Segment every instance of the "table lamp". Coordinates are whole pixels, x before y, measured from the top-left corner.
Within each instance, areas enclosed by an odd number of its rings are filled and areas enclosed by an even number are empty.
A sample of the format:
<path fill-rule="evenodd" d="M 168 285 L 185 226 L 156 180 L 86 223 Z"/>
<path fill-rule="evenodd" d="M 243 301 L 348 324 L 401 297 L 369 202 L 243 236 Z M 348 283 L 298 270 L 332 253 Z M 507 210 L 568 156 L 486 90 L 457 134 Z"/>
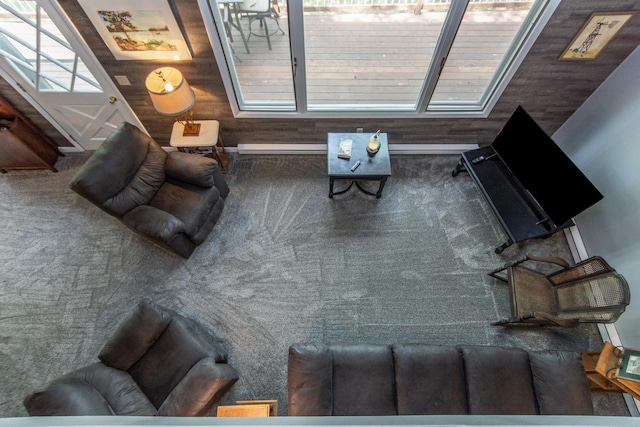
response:
<path fill-rule="evenodd" d="M 195 102 L 195 95 L 180 71 L 172 67 L 161 67 L 151 72 L 146 78 L 145 85 L 153 103 L 155 109 L 161 114 L 168 116 L 179 116 L 184 115 L 183 119 L 177 118 L 175 120 L 184 125 L 183 136 L 198 136 L 200 131 L 200 123 L 193 123 L 191 109 Z"/>

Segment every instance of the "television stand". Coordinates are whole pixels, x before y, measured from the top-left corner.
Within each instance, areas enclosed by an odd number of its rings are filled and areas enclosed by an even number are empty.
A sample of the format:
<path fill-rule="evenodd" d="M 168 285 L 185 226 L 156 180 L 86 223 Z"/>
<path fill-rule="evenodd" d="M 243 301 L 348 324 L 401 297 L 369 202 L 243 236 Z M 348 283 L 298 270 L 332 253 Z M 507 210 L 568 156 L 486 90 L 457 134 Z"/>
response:
<path fill-rule="evenodd" d="M 468 172 L 488 202 L 502 227 L 508 237 L 506 241 L 495 248 L 495 253 L 499 254 L 514 243 L 530 239 L 546 237 L 562 229 L 574 225 L 571 220 L 559 226 L 553 222 L 530 194 L 520 183 L 496 154 L 491 145 L 462 153 L 460 160 L 452 172 L 452 176 L 456 176 L 462 171 Z"/>

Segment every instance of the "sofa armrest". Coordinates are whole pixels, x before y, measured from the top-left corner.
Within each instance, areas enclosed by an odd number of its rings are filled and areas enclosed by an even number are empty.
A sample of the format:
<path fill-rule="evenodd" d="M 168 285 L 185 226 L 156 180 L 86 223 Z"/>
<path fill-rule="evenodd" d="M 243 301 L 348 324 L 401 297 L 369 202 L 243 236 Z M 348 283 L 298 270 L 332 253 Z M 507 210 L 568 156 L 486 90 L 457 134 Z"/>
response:
<path fill-rule="evenodd" d="M 331 354 L 326 346 L 319 344 L 294 344 L 289 347 L 288 360 L 288 416 L 324 416 L 333 415 L 332 377 L 333 373 Z"/>
<path fill-rule="evenodd" d="M 206 357 L 197 362 L 180 381 L 167 397 L 158 410 L 158 416 L 193 416 L 204 415 L 226 392 L 239 378 L 235 369 L 224 363 L 216 363 L 212 357 Z"/>
<path fill-rule="evenodd" d="M 166 174 L 170 177 L 187 183 L 203 187 L 212 187 L 214 184 L 214 173 L 219 170 L 217 162 L 211 158 L 194 155 L 181 152 L 169 152 L 165 167 Z"/>
<path fill-rule="evenodd" d="M 31 394 L 26 397 L 23 402 L 26 409 L 30 416 L 69 416 L 92 415 L 115 415 L 114 411 L 100 393 L 92 386 L 86 382 L 70 374 L 60 378 L 49 383 L 46 387 Z"/>
<path fill-rule="evenodd" d="M 529 352 L 529 358 L 539 409 L 541 415 L 593 415 L 594 411 L 592 398 L 589 386 L 589 382 L 582 364 L 582 360 L 580 354 L 573 352 L 548 350 L 542 351 Z"/>
<path fill-rule="evenodd" d="M 144 235 L 166 243 L 177 234 L 186 232 L 186 226 L 182 221 L 171 214 L 148 205 L 143 205 L 135 208 L 125 215 L 122 220 L 125 225 L 134 230 Z"/>

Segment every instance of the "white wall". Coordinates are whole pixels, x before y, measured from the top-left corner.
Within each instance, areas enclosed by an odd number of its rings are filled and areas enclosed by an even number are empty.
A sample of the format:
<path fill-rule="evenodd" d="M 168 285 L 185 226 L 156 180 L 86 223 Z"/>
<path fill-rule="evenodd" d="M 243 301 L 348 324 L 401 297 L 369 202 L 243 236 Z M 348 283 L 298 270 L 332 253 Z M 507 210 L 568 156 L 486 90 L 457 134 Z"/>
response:
<path fill-rule="evenodd" d="M 640 348 L 640 248 L 640 47 L 638 47 L 601 85 L 552 137 L 556 142 L 604 195 L 604 199 L 576 217 L 576 224 L 589 255 L 600 255 L 628 280 L 631 291 L 631 304 L 615 325 L 623 345 L 629 347 Z M 584 62 L 584 67 L 589 67 L 589 62 Z"/>

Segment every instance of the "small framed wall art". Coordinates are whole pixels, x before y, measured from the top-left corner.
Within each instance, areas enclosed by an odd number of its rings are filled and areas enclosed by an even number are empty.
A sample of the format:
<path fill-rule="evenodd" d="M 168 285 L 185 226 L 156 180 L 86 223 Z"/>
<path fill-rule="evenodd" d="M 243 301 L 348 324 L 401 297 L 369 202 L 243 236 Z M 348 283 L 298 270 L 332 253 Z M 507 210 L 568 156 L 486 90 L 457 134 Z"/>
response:
<path fill-rule="evenodd" d="M 118 60 L 191 60 L 191 55 L 167 0 L 138 0 L 134 1 L 116 0 L 77 0 L 114 56 Z"/>
<path fill-rule="evenodd" d="M 616 375 L 617 377 L 634 381 L 640 381 L 640 350 L 634 349 L 624 349 L 623 355 L 618 369 Z"/>
<path fill-rule="evenodd" d="M 568 60 L 588 60 L 595 59 L 616 34 L 636 13 L 634 10 L 627 12 L 597 12 L 592 14 L 584 25 L 579 31 L 559 59 Z"/>

